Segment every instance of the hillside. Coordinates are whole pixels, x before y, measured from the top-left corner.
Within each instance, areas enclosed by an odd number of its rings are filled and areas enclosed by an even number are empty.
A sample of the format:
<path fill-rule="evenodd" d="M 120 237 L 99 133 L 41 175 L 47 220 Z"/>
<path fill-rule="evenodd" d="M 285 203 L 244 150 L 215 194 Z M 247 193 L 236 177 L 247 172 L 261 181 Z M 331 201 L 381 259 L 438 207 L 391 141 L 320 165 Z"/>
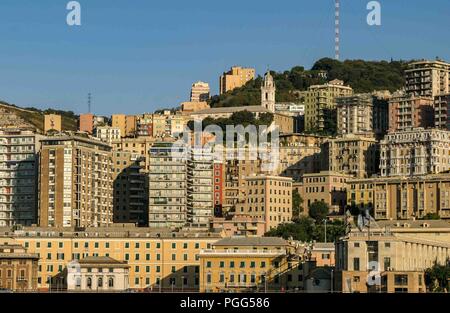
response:
<path fill-rule="evenodd" d="M 39 131 L 43 131 L 44 123 L 44 115 L 53 113 L 61 115 L 62 123 L 62 130 L 66 130 L 73 131 L 77 130 L 78 116 L 70 111 L 62 111 L 50 109 L 44 110 L 40 110 L 33 108 L 21 108 L 3 101 L 0 101 L 0 127 L 12 127 L 16 126 L 27 127 L 32 127 L 38 129 Z"/>
<path fill-rule="evenodd" d="M 324 58 L 317 61 L 310 70 L 306 70 L 301 66 L 296 66 L 291 69 L 281 73 L 271 72 L 274 78 L 277 87 L 276 102 L 286 102 L 297 101 L 296 96 L 291 92 L 298 90 L 302 91 L 315 84 L 322 84 L 326 82 L 337 78 L 343 80 L 345 84 L 350 85 L 356 93 L 363 92 L 369 92 L 375 90 L 389 90 L 392 92 L 401 88 L 404 84 L 404 78 L 403 74 L 406 67 L 407 62 L 401 61 L 379 61 L 347 60 L 343 62 L 328 58 Z M 238 88 L 219 96 L 213 96 L 210 101 L 211 107 L 223 107 L 256 105 L 260 105 L 260 88 L 262 81 L 262 77 L 258 76 L 255 80 L 248 82 L 245 86 Z M 327 78 L 321 76 L 322 72 L 326 72 Z"/>

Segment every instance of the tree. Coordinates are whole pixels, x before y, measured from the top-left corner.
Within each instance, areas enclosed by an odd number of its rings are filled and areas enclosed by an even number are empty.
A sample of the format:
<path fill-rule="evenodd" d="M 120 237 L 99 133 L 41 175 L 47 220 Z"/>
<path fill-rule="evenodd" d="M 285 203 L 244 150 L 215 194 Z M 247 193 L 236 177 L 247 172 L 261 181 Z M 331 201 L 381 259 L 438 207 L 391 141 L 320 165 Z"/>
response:
<path fill-rule="evenodd" d="M 425 272 L 425 282 L 428 288 L 432 292 L 448 292 L 449 290 L 450 265 L 450 260 L 448 259 L 445 265 L 440 265 L 435 262 L 432 268 L 428 268 Z"/>
<path fill-rule="evenodd" d="M 327 204 L 325 202 L 321 201 L 317 201 L 310 204 L 309 209 L 309 213 L 310 217 L 314 219 L 316 222 L 321 223 L 323 219 L 325 219 L 327 215 L 329 212 L 329 208 Z"/>
<path fill-rule="evenodd" d="M 300 213 L 303 212 L 302 203 L 303 205 L 303 200 L 299 193 L 297 189 L 294 189 L 292 193 L 292 204 L 293 220 L 295 220 L 299 218 L 300 217 Z"/>
<path fill-rule="evenodd" d="M 295 240 L 304 241 L 309 241 L 313 240 L 314 225 L 314 221 L 307 217 L 301 217 L 293 223 L 287 223 L 281 224 L 276 228 L 271 230 L 264 235 L 267 236 L 281 237 L 285 239 L 291 238 Z"/>

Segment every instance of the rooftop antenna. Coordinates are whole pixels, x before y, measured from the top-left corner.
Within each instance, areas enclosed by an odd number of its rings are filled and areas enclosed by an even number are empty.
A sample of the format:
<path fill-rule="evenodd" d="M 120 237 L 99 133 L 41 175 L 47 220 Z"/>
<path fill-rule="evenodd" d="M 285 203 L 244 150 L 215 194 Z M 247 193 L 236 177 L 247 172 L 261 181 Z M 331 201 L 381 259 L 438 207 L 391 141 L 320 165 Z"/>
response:
<path fill-rule="evenodd" d="M 335 0 L 335 59 L 338 60 L 340 59 L 340 0 Z"/>
<path fill-rule="evenodd" d="M 91 113 L 91 103 L 92 99 L 90 91 L 88 94 L 88 113 Z"/>

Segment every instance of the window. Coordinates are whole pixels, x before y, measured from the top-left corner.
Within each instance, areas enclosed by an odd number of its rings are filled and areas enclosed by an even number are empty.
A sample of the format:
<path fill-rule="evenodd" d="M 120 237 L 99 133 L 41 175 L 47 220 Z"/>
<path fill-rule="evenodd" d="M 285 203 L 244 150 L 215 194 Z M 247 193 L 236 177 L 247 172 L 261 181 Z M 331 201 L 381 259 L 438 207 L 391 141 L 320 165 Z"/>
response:
<path fill-rule="evenodd" d="M 234 268 L 235 266 L 235 262 L 234 261 L 230 261 L 230 268 Z"/>
<path fill-rule="evenodd" d="M 354 258 L 353 261 L 353 270 L 355 271 L 359 271 L 360 269 L 360 259 L 358 258 Z"/>
<path fill-rule="evenodd" d="M 402 274 L 396 274 L 398 275 L 394 275 L 394 281 L 395 285 L 400 286 L 407 286 L 408 284 L 408 275 Z"/>
<path fill-rule="evenodd" d="M 103 287 L 103 279 L 104 278 L 100 277 L 98 279 L 98 287 L 101 288 Z"/>
<path fill-rule="evenodd" d="M 388 270 L 391 266 L 391 261 L 390 257 L 384 257 L 384 270 Z"/>
<path fill-rule="evenodd" d="M 220 261 L 220 266 L 219 264 L 220 268 L 224 268 L 225 266 L 225 262 L 224 261 Z"/>
<path fill-rule="evenodd" d="M 114 286 L 114 278 L 110 277 L 108 280 L 108 286 L 109 288 L 113 288 Z"/>
<path fill-rule="evenodd" d="M 207 261 L 206 267 L 209 268 L 211 268 L 211 261 Z"/>
<path fill-rule="evenodd" d="M 245 266 L 245 261 L 241 261 L 240 264 L 240 268 L 244 268 Z"/>
<path fill-rule="evenodd" d="M 92 278 L 88 277 L 87 280 L 87 288 L 90 289 L 92 288 Z"/>

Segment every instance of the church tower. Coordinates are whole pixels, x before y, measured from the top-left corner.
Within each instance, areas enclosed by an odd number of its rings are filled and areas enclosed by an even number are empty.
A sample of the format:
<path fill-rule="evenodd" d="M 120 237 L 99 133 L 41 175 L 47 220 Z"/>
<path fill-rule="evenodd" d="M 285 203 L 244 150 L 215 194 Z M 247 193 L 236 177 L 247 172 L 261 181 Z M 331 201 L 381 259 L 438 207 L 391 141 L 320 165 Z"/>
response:
<path fill-rule="evenodd" d="M 275 113 L 275 95 L 276 89 L 274 81 L 272 75 L 271 75 L 269 70 L 265 73 L 263 85 L 261 87 L 261 105 L 269 110 L 270 112 Z"/>

